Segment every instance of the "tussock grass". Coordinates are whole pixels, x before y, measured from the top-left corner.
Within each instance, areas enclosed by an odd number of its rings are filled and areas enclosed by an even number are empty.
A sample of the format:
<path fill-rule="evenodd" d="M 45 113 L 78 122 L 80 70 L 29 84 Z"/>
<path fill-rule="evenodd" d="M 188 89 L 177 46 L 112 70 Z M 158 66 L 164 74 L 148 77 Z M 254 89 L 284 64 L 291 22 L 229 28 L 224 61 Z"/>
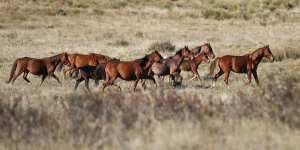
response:
<path fill-rule="evenodd" d="M 10 15 L 10 17 L 1 17 L 0 19 L 4 21 L 16 20 L 23 21 L 28 19 L 33 16 L 40 15 L 52 16 L 64 14 L 65 15 L 74 15 L 87 14 L 104 15 L 107 11 L 121 10 L 115 12 L 120 15 L 125 9 L 126 14 L 130 14 L 132 9 L 135 10 L 139 10 L 150 7 L 154 7 L 160 9 L 165 9 L 168 11 L 167 18 L 178 18 L 178 19 L 186 17 L 193 18 L 202 18 L 220 20 L 235 19 L 248 20 L 252 19 L 263 25 L 269 23 L 269 20 L 281 20 L 279 21 L 293 20 L 292 15 L 289 15 L 291 10 L 299 7 L 299 0 L 250 0 L 252 1 L 242 0 L 238 1 L 232 0 L 208 0 L 210 1 L 202 0 L 182 0 L 172 1 L 170 0 L 166 1 L 162 0 L 154 1 L 148 1 L 144 0 L 140 1 L 132 0 L 134 1 L 126 1 L 120 0 L 110 1 L 106 0 L 102 1 L 94 0 L 75 0 L 77 1 L 69 0 L 47 0 L 42 2 L 36 1 L 15 0 L 10 3 L 2 2 L 0 4 L 5 9 L 0 11 L 5 15 Z M 164 15 L 156 12 L 152 12 L 142 13 L 152 17 Z M 178 10 L 182 10 L 183 13 L 178 13 Z"/>
<path fill-rule="evenodd" d="M 160 52 L 171 52 L 175 50 L 175 45 L 174 45 L 169 41 L 163 41 L 161 42 L 155 42 L 150 45 L 148 49 L 148 51 L 154 51 L 156 50 Z"/>
<path fill-rule="evenodd" d="M 65 146 L 78 147 L 75 149 L 88 148 L 104 148 L 111 149 L 123 147 L 132 147 L 133 149 L 144 148 L 151 149 L 155 147 L 162 148 L 172 147 L 167 141 L 182 141 L 174 145 L 181 146 L 187 146 L 188 150 L 194 147 L 205 147 L 206 144 L 213 145 L 217 143 L 211 142 L 205 144 L 201 142 L 203 137 L 218 141 L 231 135 L 233 131 L 245 139 L 241 141 L 237 139 L 233 139 L 233 143 L 239 141 L 239 146 L 246 144 L 253 139 L 255 139 L 258 132 L 262 132 L 263 136 L 256 140 L 257 144 L 249 147 L 243 147 L 243 149 L 251 149 L 256 146 L 262 148 L 259 142 L 264 142 L 273 148 L 281 147 L 285 147 L 286 140 L 276 141 L 268 140 L 268 133 L 262 131 L 267 127 L 272 134 L 271 139 L 281 137 L 282 130 L 291 137 L 296 136 L 300 133 L 292 131 L 300 128 L 299 93 L 299 87 L 293 79 L 285 78 L 278 83 L 274 82 L 270 82 L 259 88 L 251 88 L 245 91 L 237 89 L 229 99 L 224 99 L 218 95 L 211 94 L 207 99 L 188 92 L 179 92 L 175 90 L 161 90 L 150 92 L 139 92 L 130 94 L 115 92 L 110 92 L 106 94 L 97 94 L 93 96 L 82 94 L 66 94 L 65 96 L 58 98 L 53 97 L 56 101 L 55 107 L 47 107 L 44 105 L 33 106 L 24 99 L 16 97 L 10 101 L 5 101 L 1 100 L 0 104 L 1 132 L 1 143 L 8 143 L 13 142 L 17 145 L 22 146 L 28 146 L 32 144 L 46 146 L 41 143 L 48 143 L 54 147 L 63 142 Z M 229 143 L 220 143 L 216 146 L 224 146 L 229 149 L 232 145 Z M 183 140 L 192 136 L 196 139 L 190 141 Z M 297 144 L 288 146 L 296 148 Z M 297 141 L 297 138 L 290 141 L 289 142 Z M 38 97 L 34 100 L 38 100 L 43 97 Z M 273 142 L 275 142 L 276 147 L 273 147 Z M 0 95 L 6 95 L 4 92 Z M 270 79 L 270 81 L 278 79 Z"/>

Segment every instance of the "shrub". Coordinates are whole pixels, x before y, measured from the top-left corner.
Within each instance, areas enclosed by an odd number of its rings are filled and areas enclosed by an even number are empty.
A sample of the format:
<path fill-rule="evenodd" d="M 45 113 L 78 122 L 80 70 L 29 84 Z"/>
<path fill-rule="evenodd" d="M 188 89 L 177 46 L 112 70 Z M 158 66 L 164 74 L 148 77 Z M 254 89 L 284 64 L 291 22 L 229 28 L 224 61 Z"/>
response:
<path fill-rule="evenodd" d="M 149 51 L 153 51 L 155 50 L 163 52 L 167 51 L 171 51 L 170 52 L 175 50 L 175 45 L 174 45 L 169 41 L 164 41 L 162 42 L 155 42 L 150 45 L 148 49 Z"/>

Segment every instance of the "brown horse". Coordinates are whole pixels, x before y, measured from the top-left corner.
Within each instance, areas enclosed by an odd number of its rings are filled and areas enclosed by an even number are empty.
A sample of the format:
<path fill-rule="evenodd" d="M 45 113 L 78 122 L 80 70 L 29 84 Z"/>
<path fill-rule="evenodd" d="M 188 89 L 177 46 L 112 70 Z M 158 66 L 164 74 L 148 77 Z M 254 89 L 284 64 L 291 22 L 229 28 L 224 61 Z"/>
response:
<path fill-rule="evenodd" d="M 106 75 L 106 79 L 103 85 L 102 91 L 104 91 L 106 87 L 110 85 L 114 85 L 114 81 L 118 78 L 120 78 L 127 81 L 135 81 L 134 86 L 134 92 L 135 90 L 137 85 L 140 79 L 149 79 L 150 75 L 147 74 L 153 63 L 160 61 L 163 57 L 156 51 L 143 57 L 143 58 L 132 61 L 112 61 L 108 62 L 105 68 Z M 119 89 L 122 89 L 119 87 L 118 85 Z"/>
<path fill-rule="evenodd" d="M 89 79 L 93 79 L 95 82 L 96 87 L 98 84 L 99 86 L 99 80 L 104 80 L 106 79 L 105 68 L 107 63 L 102 63 L 95 66 L 87 66 L 81 67 L 75 70 L 76 77 L 72 77 L 76 79 L 76 82 L 74 90 L 76 90 L 79 84 L 84 80 L 85 82 L 85 86 L 88 91 L 90 91 L 89 86 Z M 113 58 L 113 59 L 109 61 L 120 61 L 119 59 Z"/>
<path fill-rule="evenodd" d="M 185 47 L 176 52 L 176 54 L 175 55 L 168 58 L 164 59 L 160 62 L 154 63 L 151 68 L 151 72 L 148 73 L 150 74 L 154 74 L 159 76 L 163 76 L 170 75 L 174 83 L 176 78 L 182 79 L 182 77 L 179 77 L 180 70 L 180 66 L 184 59 L 184 58 L 193 59 L 193 56 L 191 52 L 186 45 Z"/>
<path fill-rule="evenodd" d="M 183 60 L 183 61 L 180 66 L 180 70 L 183 71 L 191 71 L 193 73 L 193 77 L 189 79 L 192 80 L 196 78 L 200 79 L 200 76 L 198 72 L 198 67 L 202 61 L 207 62 L 209 62 L 209 59 L 207 55 L 205 54 L 207 53 L 201 53 L 199 54 L 192 59 L 190 60 Z"/>
<path fill-rule="evenodd" d="M 41 86 L 43 82 L 47 76 L 50 76 L 54 78 L 61 84 L 60 80 L 59 79 L 54 73 L 58 65 L 60 70 L 61 66 L 68 63 L 67 56 L 68 58 L 68 53 L 62 53 L 57 55 L 40 59 L 27 57 L 19 58 L 15 60 L 11 70 L 10 76 L 8 81 L 6 82 L 8 83 L 12 82 L 13 84 L 17 77 L 23 73 L 23 79 L 29 83 L 30 82 L 27 77 L 28 73 L 30 73 L 34 75 L 42 75 L 42 79 L 40 84 Z"/>
<path fill-rule="evenodd" d="M 228 86 L 228 81 L 229 75 L 231 71 L 238 73 L 247 73 L 248 77 L 248 84 L 252 83 L 251 82 L 251 74 L 253 75 L 256 82 L 259 86 L 259 82 L 257 72 L 257 68 L 263 57 L 265 57 L 274 62 L 274 58 L 272 53 L 268 45 L 265 46 L 260 48 L 251 53 L 246 54 L 242 56 L 238 56 L 226 55 L 222 57 L 218 57 L 218 58 L 214 60 L 210 67 L 210 74 L 212 75 L 216 66 L 217 63 L 218 65 L 220 70 L 219 71 L 214 77 L 214 81 L 216 81 L 219 77 L 225 73 L 224 81 Z"/>
<path fill-rule="evenodd" d="M 75 53 L 73 54 L 69 54 L 68 57 L 69 64 L 69 68 L 65 69 L 64 68 L 63 74 L 64 72 L 64 77 L 66 77 L 68 73 L 72 75 L 73 72 L 78 68 L 86 66 L 97 66 L 99 64 L 105 63 L 110 60 L 113 60 L 110 57 L 105 55 L 93 53 L 87 54 L 88 55 Z"/>
<path fill-rule="evenodd" d="M 204 43 L 203 45 L 192 48 L 191 50 L 194 55 L 198 55 L 198 54 L 202 53 L 206 54 L 209 58 L 210 59 L 214 59 L 215 57 L 215 55 L 211 46 L 210 43 Z"/>
<path fill-rule="evenodd" d="M 96 84 L 99 80 L 105 80 L 106 76 L 105 72 L 105 68 L 106 64 L 99 64 L 96 66 L 86 66 L 78 68 L 78 69 L 79 74 L 76 80 L 76 83 L 74 89 L 75 90 L 77 89 L 79 84 L 83 81 L 85 81 L 85 86 L 88 91 L 90 91 L 89 84 L 89 79 L 91 79 L 95 80 Z"/>

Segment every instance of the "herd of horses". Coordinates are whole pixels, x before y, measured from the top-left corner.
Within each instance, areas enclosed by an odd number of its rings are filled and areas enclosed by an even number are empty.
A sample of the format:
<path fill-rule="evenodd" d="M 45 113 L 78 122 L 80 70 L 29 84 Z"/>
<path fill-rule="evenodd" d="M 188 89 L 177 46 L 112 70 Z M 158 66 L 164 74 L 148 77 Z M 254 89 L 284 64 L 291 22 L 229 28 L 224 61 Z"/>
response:
<path fill-rule="evenodd" d="M 81 82 L 85 81 L 85 86 L 89 92 L 89 80 L 91 79 L 95 80 L 96 85 L 100 80 L 104 80 L 102 88 L 103 92 L 107 86 L 117 86 L 121 91 L 121 87 L 115 84 L 115 80 L 119 78 L 126 81 L 134 81 L 134 91 L 140 81 L 143 87 L 146 88 L 145 80 L 151 80 L 157 87 L 155 76 L 157 76 L 163 79 L 165 76 L 169 76 L 170 81 L 174 87 L 181 84 L 183 79 L 179 72 L 184 71 L 189 71 L 193 73 L 193 76 L 190 80 L 197 78 L 200 79 L 200 76 L 198 72 L 198 67 L 201 62 L 212 62 L 210 66 L 210 74 L 213 75 L 215 69 L 218 64 L 219 72 L 213 76 L 213 80 L 215 81 L 224 74 L 224 80 L 227 85 L 230 72 L 232 71 L 236 73 L 246 73 L 250 84 L 252 74 L 257 84 L 259 84 L 257 72 L 257 68 L 263 57 L 265 57 L 272 61 L 275 59 L 268 45 L 264 46 L 242 56 L 238 56 L 226 55 L 222 57 L 216 57 L 210 43 L 204 43 L 203 45 L 190 49 L 186 46 L 180 49 L 172 56 L 165 58 L 157 51 L 148 54 L 141 58 L 130 61 L 124 61 L 104 55 L 94 53 L 86 54 L 72 53 L 74 54 L 65 53 L 61 53 L 54 56 L 42 58 L 33 58 L 27 57 L 17 58 L 14 62 L 7 83 L 13 83 L 23 72 L 23 78 L 26 82 L 30 82 L 27 77 L 29 73 L 35 75 L 42 76 L 40 85 L 42 85 L 46 77 L 52 77 L 57 80 L 58 83 L 62 84 L 59 78 L 55 74 L 56 69 L 60 71 L 64 68 L 64 75 L 73 75 L 76 81 L 74 90 L 76 90 L 78 86 Z"/>

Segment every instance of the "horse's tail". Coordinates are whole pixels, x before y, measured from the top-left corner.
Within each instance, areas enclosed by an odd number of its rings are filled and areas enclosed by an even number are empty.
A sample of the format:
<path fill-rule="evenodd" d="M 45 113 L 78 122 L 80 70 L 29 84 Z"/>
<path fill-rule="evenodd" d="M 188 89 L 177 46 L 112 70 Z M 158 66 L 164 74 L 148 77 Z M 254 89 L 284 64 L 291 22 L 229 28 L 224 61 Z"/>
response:
<path fill-rule="evenodd" d="M 216 58 L 216 59 L 211 62 L 209 75 L 212 76 L 213 74 L 219 59 L 219 57 Z"/>
<path fill-rule="evenodd" d="M 9 81 L 6 81 L 7 84 L 10 83 L 14 75 L 17 65 L 17 60 L 19 59 L 16 59 L 13 64 L 13 65 L 11 69 L 10 76 L 8 80 Z"/>

